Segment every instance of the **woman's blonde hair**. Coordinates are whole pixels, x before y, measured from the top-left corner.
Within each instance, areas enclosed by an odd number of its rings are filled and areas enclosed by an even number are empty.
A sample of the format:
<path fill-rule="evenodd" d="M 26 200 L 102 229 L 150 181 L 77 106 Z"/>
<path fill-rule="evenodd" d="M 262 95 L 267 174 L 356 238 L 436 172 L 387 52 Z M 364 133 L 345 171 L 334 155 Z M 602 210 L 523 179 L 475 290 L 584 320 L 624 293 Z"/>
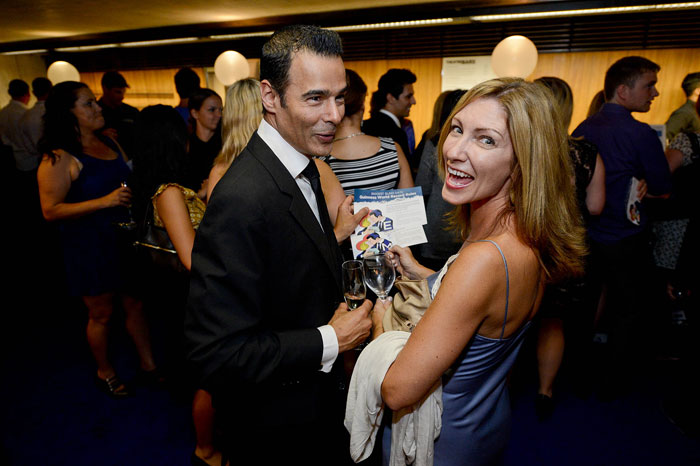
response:
<path fill-rule="evenodd" d="M 221 164 L 230 165 L 235 157 L 239 155 L 246 146 L 250 138 L 258 127 L 262 118 L 262 105 L 259 80 L 248 78 L 235 82 L 227 91 L 225 104 L 222 117 L 223 142 L 221 152 L 214 161 L 214 165 Z"/>
<path fill-rule="evenodd" d="M 442 150 L 454 116 L 472 102 L 480 98 L 496 98 L 506 111 L 508 128 L 514 153 L 510 192 L 510 203 L 500 214 L 501 219 L 510 214 L 514 214 L 517 236 L 536 252 L 550 283 L 583 272 L 583 258 L 587 252 L 581 218 L 577 206 L 572 182 L 573 174 L 566 131 L 556 118 L 557 112 L 548 91 L 540 85 L 515 78 L 502 78 L 484 82 L 471 89 L 457 104 L 442 129 L 438 148 L 440 173 L 444 177 L 445 163 Z M 469 205 L 457 207 L 452 219 L 465 240 L 469 230 Z"/>

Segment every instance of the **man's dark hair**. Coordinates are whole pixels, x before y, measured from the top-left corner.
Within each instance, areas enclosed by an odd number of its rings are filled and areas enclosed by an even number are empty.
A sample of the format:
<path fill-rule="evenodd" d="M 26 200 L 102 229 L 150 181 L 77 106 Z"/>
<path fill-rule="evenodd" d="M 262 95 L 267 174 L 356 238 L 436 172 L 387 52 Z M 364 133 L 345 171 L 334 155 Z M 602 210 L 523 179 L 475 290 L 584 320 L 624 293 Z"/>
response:
<path fill-rule="evenodd" d="M 195 71 L 190 68 L 186 67 L 178 70 L 174 77 L 174 79 L 176 90 L 181 99 L 189 98 L 194 91 L 200 88 L 200 78 Z"/>
<path fill-rule="evenodd" d="M 659 65 L 645 58 L 637 56 L 629 56 L 621 59 L 614 63 L 607 71 L 605 77 L 604 88 L 606 101 L 611 101 L 615 94 L 616 89 L 623 84 L 631 88 L 639 77 L 647 71 L 657 72 L 661 69 Z"/>
<path fill-rule="evenodd" d="M 370 104 L 371 108 L 371 113 L 375 113 L 382 109 L 386 105 L 387 101 L 386 95 L 389 93 L 393 96 L 398 99 L 403 92 L 405 85 L 416 83 L 416 75 L 409 70 L 405 69 L 389 69 L 385 74 L 380 77 L 378 84 L 378 90 L 373 93 Z"/>
<path fill-rule="evenodd" d="M 695 72 L 687 75 L 683 80 L 681 85 L 683 90 L 688 97 L 693 93 L 696 88 L 700 87 L 700 72 Z"/>
<path fill-rule="evenodd" d="M 20 79 L 14 79 L 9 82 L 8 93 L 13 99 L 17 99 L 23 97 L 29 93 L 29 88 L 28 84 L 24 81 Z"/>
<path fill-rule="evenodd" d="M 101 85 L 103 89 L 126 88 L 130 87 L 127 83 L 123 75 L 116 71 L 109 71 L 104 73 L 101 79 Z"/>
<path fill-rule="evenodd" d="M 52 84 L 50 80 L 46 78 L 42 77 L 36 77 L 32 82 L 32 91 L 35 97 L 39 98 L 46 97 L 51 89 L 52 88 Z"/>
<path fill-rule="evenodd" d="M 294 53 L 306 51 L 325 57 L 341 57 L 343 53 L 341 39 L 336 32 L 315 26 L 303 25 L 291 25 L 276 31 L 263 47 L 260 63 L 260 81 L 267 80 L 279 94 L 284 106 L 284 96 L 289 78 L 289 71 Z"/>

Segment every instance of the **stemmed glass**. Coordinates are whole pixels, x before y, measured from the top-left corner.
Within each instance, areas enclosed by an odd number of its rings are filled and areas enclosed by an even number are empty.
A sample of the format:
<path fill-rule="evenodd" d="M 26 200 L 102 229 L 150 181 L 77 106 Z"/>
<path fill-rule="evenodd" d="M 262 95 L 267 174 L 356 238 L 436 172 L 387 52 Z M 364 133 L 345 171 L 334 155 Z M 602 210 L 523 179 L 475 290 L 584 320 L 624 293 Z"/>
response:
<path fill-rule="evenodd" d="M 354 310 L 362 304 L 366 296 L 363 267 L 362 261 L 356 260 L 347 260 L 342 265 L 342 277 L 344 298 L 349 310 Z"/>
<path fill-rule="evenodd" d="M 371 256 L 365 257 L 363 260 L 365 283 L 378 297 L 382 301 L 386 300 L 395 280 L 396 274 L 392 263 L 385 253 L 378 253 Z"/>

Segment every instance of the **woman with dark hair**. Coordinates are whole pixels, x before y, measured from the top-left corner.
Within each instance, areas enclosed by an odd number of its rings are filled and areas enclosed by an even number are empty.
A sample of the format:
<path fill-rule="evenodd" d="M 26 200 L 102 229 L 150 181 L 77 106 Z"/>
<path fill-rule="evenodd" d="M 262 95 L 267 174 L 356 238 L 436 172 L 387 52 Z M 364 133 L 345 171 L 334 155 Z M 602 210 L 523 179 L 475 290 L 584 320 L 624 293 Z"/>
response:
<path fill-rule="evenodd" d="M 96 133 L 104 126 L 104 118 L 92 92 L 85 84 L 77 82 L 63 82 L 53 88 L 47 100 L 44 120 L 45 130 L 39 146 L 44 155 L 37 174 L 42 212 L 47 221 L 57 221 L 63 248 L 67 282 L 72 295 L 81 296 L 88 310 L 87 339 L 97 364 L 96 380 L 98 387 L 114 398 L 128 396 L 127 387 L 120 381 L 107 357 L 108 327 L 116 298 L 120 298 L 126 314 L 126 326 L 136 346 L 143 378 L 153 382 L 162 382 L 152 356 L 147 325 L 143 315 L 141 301 L 127 294 L 123 259 L 118 250 L 116 223 L 126 221 L 132 193 L 125 183 L 131 174 L 123 154 L 115 141 Z"/>
<path fill-rule="evenodd" d="M 416 179 L 416 185 L 421 187 L 426 208 L 427 221 L 425 231 L 428 242 L 417 246 L 419 254 L 418 260 L 427 267 L 437 269 L 451 256 L 458 251 L 462 243 L 458 233 L 454 229 L 450 229 L 446 216 L 453 208 L 450 204 L 443 200 L 441 193 L 444 179 L 440 176 L 437 161 L 437 150 L 440 134 L 440 130 L 445 123 L 450 113 L 461 97 L 465 94 L 467 90 L 453 90 L 442 93 L 435 105 L 433 125 L 426 133 Z"/>
<path fill-rule="evenodd" d="M 353 194 L 354 189 L 384 189 L 407 188 L 414 186 L 410 167 L 403 151 L 394 141 L 388 138 L 365 135 L 361 129 L 367 87 L 359 75 L 352 70 L 346 69 L 346 76 L 348 85 L 345 97 L 345 114 L 337 128 L 331 154 L 323 160 L 328 163 L 340 182 L 346 195 Z"/>
<path fill-rule="evenodd" d="M 195 191 L 180 184 L 187 156 L 187 128 L 176 110 L 168 106 L 156 105 L 142 109 L 142 122 L 138 132 L 140 146 L 134 157 L 135 186 L 139 203 L 143 205 L 144 214 L 153 212 L 150 220 L 156 226 L 165 228 L 181 262 L 189 272 L 191 265 L 192 250 L 196 231 L 203 216 L 206 207 Z M 192 412 L 197 444 L 191 459 L 193 464 L 221 464 L 221 453 L 214 448 L 213 441 L 214 412 L 210 396 L 205 390 L 197 389 L 194 395 Z M 186 292 L 181 295 L 177 295 L 169 312 L 176 328 L 174 351 L 185 356 L 181 346 Z M 180 289 L 187 290 L 187 275 L 178 277 L 184 280 Z M 168 278 L 168 288 L 172 288 L 172 279 Z M 173 312 L 172 308 L 179 309 L 184 312 Z M 173 298 L 171 291 L 169 296 L 161 299 Z"/>
<path fill-rule="evenodd" d="M 207 179 L 214 162 L 222 147 L 222 140 L 220 124 L 223 108 L 222 100 L 216 92 L 207 88 L 200 88 L 191 94 L 188 101 L 193 131 L 189 141 L 188 155 L 182 184 L 187 187 L 199 193 L 201 198 L 206 197 L 206 187 L 201 184 Z"/>

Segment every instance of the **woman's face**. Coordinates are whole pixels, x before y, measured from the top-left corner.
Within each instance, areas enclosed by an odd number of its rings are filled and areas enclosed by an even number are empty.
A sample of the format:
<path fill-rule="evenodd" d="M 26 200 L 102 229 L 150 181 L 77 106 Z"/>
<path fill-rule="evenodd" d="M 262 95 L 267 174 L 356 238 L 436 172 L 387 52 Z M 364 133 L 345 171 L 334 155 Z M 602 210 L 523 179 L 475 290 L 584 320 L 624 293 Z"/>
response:
<path fill-rule="evenodd" d="M 446 176 L 442 194 L 444 199 L 451 204 L 456 205 L 479 202 L 487 202 L 493 199 L 508 199 L 513 159 L 514 155 L 507 123 L 507 114 L 496 98 L 479 98 L 469 104 L 456 114 L 450 123 L 450 130 L 443 146 Z"/>
<path fill-rule="evenodd" d="M 210 131 L 215 131 L 217 128 L 222 116 L 222 100 L 217 96 L 211 96 L 205 99 L 199 110 L 192 110 L 191 112 L 198 125 Z"/>
<path fill-rule="evenodd" d="M 77 98 L 73 107 L 70 111 L 74 114 L 78 122 L 81 131 L 94 131 L 103 127 L 105 122 L 103 117 L 101 108 L 97 102 L 93 93 L 89 88 L 81 88 L 76 92 Z"/>

